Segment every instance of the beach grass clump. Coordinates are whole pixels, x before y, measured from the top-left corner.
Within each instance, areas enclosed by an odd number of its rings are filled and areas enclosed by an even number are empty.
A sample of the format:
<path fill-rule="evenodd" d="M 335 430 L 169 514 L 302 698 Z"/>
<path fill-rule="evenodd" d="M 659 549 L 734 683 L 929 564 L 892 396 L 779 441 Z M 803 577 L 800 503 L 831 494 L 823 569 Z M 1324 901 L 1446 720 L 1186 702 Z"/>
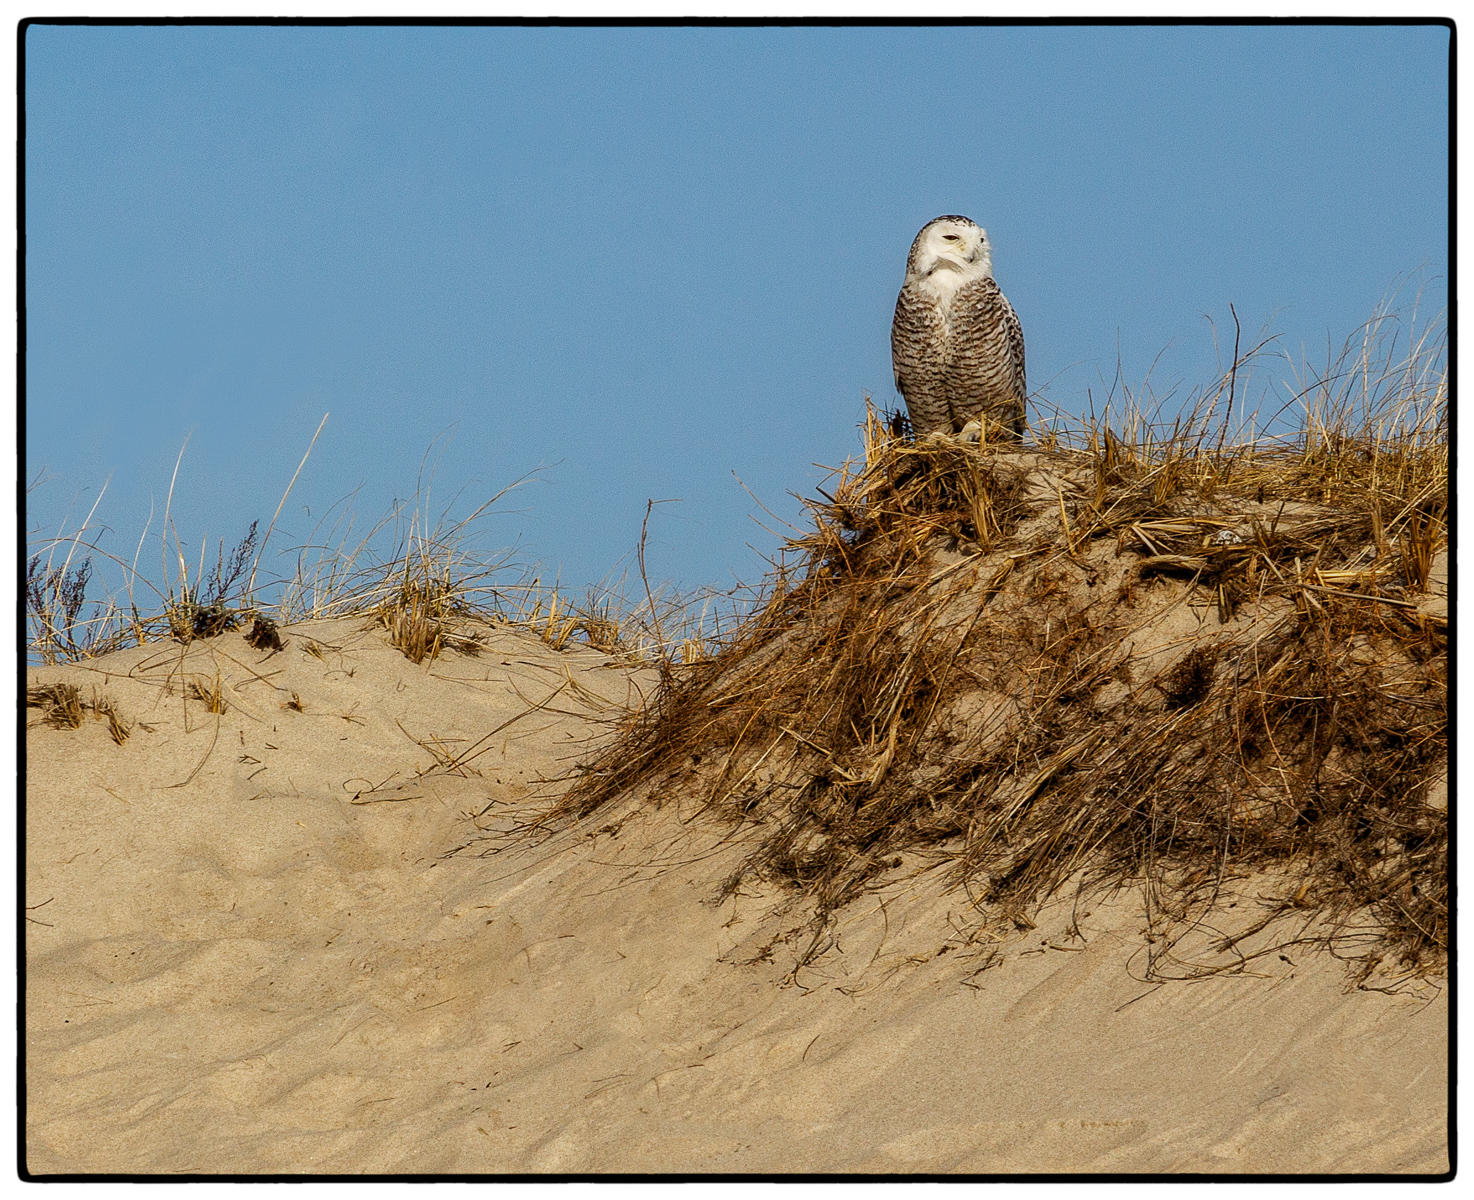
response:
<path fill-rule="evenodd" d="M 83 704 L 78 686 L 63 682 L 29 687 L 26 694 L 27 707 L 40 708 L 42 722 L 55 728 L 80 728 L 83 716 Z"/>
<path fill-rule="evenodd" d="M 228 707 L 225 691 L 225 686 L 218 672 L 212 680 L 202 677 L 192 678 L 187 684 L 185 690 L 188 697 L 202 703 L 208 712 L 218 715 L 224 713 Z"/>
<path fill-rule="evenodd" d="M 37 660 L 50 664 L 81 661 L 138 642 L 143 634 L 137 621 L 129 618 L 112 597 L 100 602 L 88 599 L 94 568 L 90 553 L 73 562 L 78 543 L 85 547 L 85 530 L 77 543 L 68 544 L 62 564 L 54 563 L 58 544 L 54 543 L 45 552 L 31 555 L 27 562 L 22 594 L 27 628 L 27 649 Z"/>
<path fill-rule="evenodd" d="M 189 554 L 170 516 L 184 450 L 175 466 L 159 536 L 162 570 L 153 580 L 138 569 L 153 521 L 141 533 L 131 561 L 106 551 L 95 523 L 106 486 L 77 530 L 33 542 L 23 593 L 28 625 L 27 650 L 33 662 L 78 662 L 125 647 L 163 640 L 186 644 L 238 630 L 252 648 L 268 653 L 284 648 L 280 627 L 298 621 L 361 616 L 415 663 L 431 663 L 445 650 L 476 654 L 489 623 L 526 629 L 558 651 L 587 646 L 627 662 L 687 661 L 707 652 L 717 610 L 729 598 L 704 592 L 686 596 L 642 581 L 643 594 L 632 598 L 621 585 L 592 587 L 582 601 L 511 561 L 510 552 L 486 550 L 481 525 L 502 498 L 526 480 L 517 480 L 459 519 L 431 507 L 430 471 L 423 460 L 415 492 L 358 534 L 349 497 L 332 506 L 303 542 L 278 553 L 291 564 L 280 578 L 265 569 L 265 554 L 280 515 L 321 431 L 321 423 L 264 530 L 253 520 L 231 549 L 219 538 L 213 565 L 207 566 L 206 544 Z M 124 583 L 97 601 L 95 563 L 102 563 Z"/>
<path fill-rule="evenodd" d="M 133 724 L 123 717 L 112 699 L 104 695 L 94 695 L 90 707 L 98 719 L 104 722 L 113 741 L 121 746 L 131 734 Z"/>
<path fill-rule="evenodd" d="M 27 687 L 26 706 L 41 709 L 41 719 L 43 723 L 57 729 L 76 729 L 81 727 L 84 714 L 89 711 L 106 724 L 110 736 L 116 744 L 122 745 L 131 734 L 132 724 L 122 716 L 111 698 L 94 692 L 90 699 L 84 700 L 78 687 L 65 681 Z"/>
<path fill-rule="evenodd" d="M 389 644 L 399 650 L 413 663 L 432 662 L 444 648 L 468 655 L 479 653 L 480 641 L 476 635 L 458 632 L 455 618 L 467 612 L 456 590 L 452 585 L 437 585 L 425 579 L 406 578 L 399 589 L 379 604 L 376 613 L 377 619 L 387 632 Z"/>
<path fill-rule="evenodd" d="M 1435 970 L 1445 959 L 1448 929 L 1447 828 L 1447 611 L 1426 594 L 1448 535 L 1447 377 L 1419 362 L 1372 391 L 1310 391 L 1299 427 L 1270 436 L 1234 434 L 1231 377 L 1166 429 L 1136 411 L 1055 425 L 1024 447 L 909 441 L 872 408 L 863 427 L 864 452 L 810 502 L 811 528 L 789 541 L 770 578 L 766 602 L 711 655 L 668 673 L 650 703 L 586 764 L 548 819 L 580 818 L 619 800 L 653 805 L 694 794 L 709 812 L 750 834 L 751 851 L 722 887 L 729 894 L 751 879 L 780 883 L 811 904 L 817 926 L 917 855 L 945 869 L 985 922 L 1028 928 L 1039 906 L 1071 881 L 1083 888 L 1141 887 L 1154 972 L 1170 972 L 1174 934 L 1196 923 L 1234 881 L 1259 872 L 1282 881 L 1261 925 L 1300 921 L 1275 947 L 1315 926 L 1323 944 L 1354 952 L 1361 969 Z M 1215 946 L 1233 968 L 1272 948 L 1238 936 Z"/>
<path fill-rule="evenodd" d="M 643 584 L 637 594 L 632 594 L 626 577 L 588 588 L 580 598 L 535 576 L 528 580 L 498 584 L 492 611 L 499 620 L 532 633 L 551 648 L 559 651 L 586 646 L 628 665 L 694 663 L 714 653 L 726 631 L 738 625 L 752 605 L 743 588 L 719 591 L 710 587 L 684 591 L 668 586 Z"/>

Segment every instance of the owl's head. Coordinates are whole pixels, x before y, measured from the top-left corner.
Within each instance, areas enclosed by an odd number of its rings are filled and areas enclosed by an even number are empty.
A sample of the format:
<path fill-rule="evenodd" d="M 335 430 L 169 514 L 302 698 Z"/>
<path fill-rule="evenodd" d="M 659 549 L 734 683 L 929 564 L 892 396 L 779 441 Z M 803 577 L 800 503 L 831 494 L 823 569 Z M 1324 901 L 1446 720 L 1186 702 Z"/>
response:
<path fill-rule="evenodd" d="M 955 215 L 937 217 L 923 227 L 914 239 L 907 261 L 906 282 L 930 278 L 934 283 L 951 282 L 961 283 L 978 278 L 992 278 L 990 246 L 985 231 L 969 218 Z"/>

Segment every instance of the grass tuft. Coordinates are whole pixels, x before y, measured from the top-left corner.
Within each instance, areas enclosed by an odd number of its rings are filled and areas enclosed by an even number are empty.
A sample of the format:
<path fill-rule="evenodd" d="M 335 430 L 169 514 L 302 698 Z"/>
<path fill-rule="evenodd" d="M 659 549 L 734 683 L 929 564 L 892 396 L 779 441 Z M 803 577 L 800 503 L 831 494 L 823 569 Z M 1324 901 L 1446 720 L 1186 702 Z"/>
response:
<path fill-rule="evenodd" d="M 97 719 L 104 721 L 114 742 L 121 746 L 131 734 L 131 723 L 123 718 L 110 698 L 94 694 L 90 700 L 83 701 L 78 687 L 60 681 L 53 684 L 35 686 L 27 689 L 26 706 L 40 708 L 42 722 L 56 728 L 80 728 L 85 711 L 91 711 Z"/>
<path fill-rule="evenodd" d="M 228 706 L 225 697 L 225 687 L 218 672 L 213 681 L 198 676 L 189 682 L 186 689 L 187 696 L 204 704 L 206 710 L 214 714 L 223 714 Z"/>
<path fill-rule="evenodd" d="M 55 728 L 79 728 L 82 722 L 83 708 L 79 690 L 74 684 L 56 683 L 28 688 L 26 699 L 27 706 L 40 708 L 42 721 Z"/>

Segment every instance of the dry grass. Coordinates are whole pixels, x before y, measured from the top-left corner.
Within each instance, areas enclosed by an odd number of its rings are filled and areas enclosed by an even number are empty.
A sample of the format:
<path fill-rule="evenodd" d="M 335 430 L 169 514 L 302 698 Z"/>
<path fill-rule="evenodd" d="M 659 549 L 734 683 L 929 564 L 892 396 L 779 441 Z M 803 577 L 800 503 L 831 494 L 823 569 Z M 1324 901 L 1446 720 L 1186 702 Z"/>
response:
<path fill-rule="evenodd" d="M 27 706 L 41 709 L 41 721 L 55 728 L 80 728 L 85 711 L 91 711 L 95 717 L 106 724 L 110 736 L 115 743 L 122 745 L 131 734 L 132 724 L 122 717 L 111 698 L 94 693 L 90 700 L 83 700 L 77 687 L 65 682 L 28 688 L 26 695 Z"/>
<path fill-rule="evenodd" d="M 1288 881 L 1267 917 L 1321 919 L 1324 940 L 1376 931 L 1358 957 L 1365 972 L 1387 955 L 1411 971 L 1440 966 L 1448 944 L 1447 814 L 1431 797 L 1447 763 L 1447 619 L 1419 603 L 1448 527 L 1447 384 L 1412 370 L 1370 397 L 1363 374 L 1355 403 L 1324 386 L 1306 398 L 1298 436 L 1230 437 L 1233 380 L 1165 431 L 1139 415 L 1051 430 L 1030 448 L 907 443 L 872 410 L 864 431 L 864 461 L 846 466 L 812 507 L 813 529 L 788 544 L 765 605 L 711 657 L 670 673 L 656 697 L 584 771 L 549 819 L 579 818 L 619 799 L 654 804 L 693 794 L 715 815 L 752 831 L 756 848 L 724 886 L 729 893 L 751 877 L 783 882 L 811 901 L 817 925 L 916 853 L 945 865 L 985 921 L 1028 927 L 1035 908 L 1064 885 L 1143 888 L 1156 973 L 1168 971 L 1173 935 L 1197 922 L 1231 879 L 1266 870 Z M 1236 967 L 1256 953 L 1226 938 L 1216 948 Z"/>
<path fill-rule="evenodd" d="M 259 562 L 258 523 L 253 521 L 227 555 L 223 539 L 217 542 L 215 565 L 206 569 L 206 543 L 202 541 L 197 564 L 191 569 L 165 507 L 161 544 L 164 553 L 163 584 L 150 583 L 138 570 L 138 561 L 149 532 L 146 524 L 131 563 L 104 550 L 90 528 L 106 490 L 105 486 L 78 531 L 45 540 L 30 553 L 23 593 L 28 626 L 28 650 L 33 657 L 45 663 L 81 661 L 125 647 L 168 637 L 184 643 L 221 634 L 257 617 L 244 582 L 253 554 Z M 109 564 L 126 582 L 121 594 L 108 594 L 101 602 L 88 599 L 95 558 Z M 141 609 L 136 591 L 152 592 L 155 600 Z M 176 564 L 172 575 L 168 564 L 171 556 Z"/>
<path fill-rule="evenodd" d="M 283 649 L 285 645 L 276 622 L 258 613 L 253 613 L 251 627 L 245 634 L 245 641 L 255 649 L 265 651 L 274 651 Z"/>
<path fill-rule="evenodd" d="M 131 734 L 131 724 L 121 716 L 112 700 L 104 696 L 94 696 L 91 706 L 94 712 L 106 724 L 110 736 L 116 744 L 122 745 Z"/>
<path fill-rule="evenodd" d="M 401 589 L 379 604 L 376 614 L 377 621 L 387 632 L 389 643 L 415 663 L 432 662 L 444 648 L 470 655 L 479 653 L 479 638 L 455 631 L 454 616 L 465 611 L 454 587 L 437 587 L 422 580 L 406 579 Z"/>
<path fill-rule="evenodd" d="M 298 552 L 297 572 L 286 586 L 280 608 L 282 620 L 370 614 L 386 632 L 391 643 L 414 662 L 431 662 L 444 648 L 473 655 L 480 646 L 474 623 L 488 620 L 525 629 L 559 652 L 581 644 L 628 661 L 678 661 L 703 652 L 713 623 L 715 598 L 669 596 L 647 589 L 641 601 L 630 600 L 621 586 L 592 587 L 582 601 L 574 600 L 561 587 L 514 567 L 507 552 L 489 554 L 478 549 L 480 520 L 525 479 L 512 483 L 460 520 L 450 521 L 447 509 L 432 519 L 428 470 L 423 464 L 415 496 L 374 525 L 367 534 L 353 542 L 348 512 L 338 512 L 323 541 L 315 537 Z M 377 548 L 387 540 L 388 553 Z"/>
<path fill-rule="evenodd" d="M 229 706 L 225 697 L 225 687 L 218 672 L 213 680 L 197 677 L 190 680 L 186 687 L 186 696 L 202 703 L 208 712 L 215 714 L 223 714 Z"/>
<path fill-rule="evenodd" d="M 506 623 L 528 630 L 556 651 L 584 645 L 627 663 L 692 663 L 710 656 L 720 644 L 723 631 L 735 627 L 751 606 L 742 588 L 727 593 L 705 588 L 685 594 L 666 587 L 652 588 L 633 598 L 626 579 L 589 588 L 581 600 L 572 599 L 558 584 L 546 585 L 536 576 L 528 582 L 503 583 L 496 588 L 495 615 Z"/>
<path fill-rule="evenodd" d="M 721 597 L 675 597 L 647 588 L 637 601 L 615 587 L 592 588 L 581 602 L 513 565 L 507 553 L 482 549 L 480 523 L 521 479 L 458 520 L 431 510 L 431 470 L 422 462 L 416 491 L 362 534 L 355 534 L 350 498 L 334 506 L 305 542 L 286 551 L 293 565 L 286 579 L 271 579 L 263 569 L 263 556 L 284 505 L 311 452 L 310 444 L 262 537 L 254 520 L 229 552 L 219 539 L 211 566 L 202 540 L 198 555 L 188 555 L 169 515 L 183 452 L 172 477 L 161 526 L 162 583 L 152 583 L 138 569 L 150 529 L 146 525 L 130 562 L 103 549 L 93 531 L 105 487 L 77 531 L 33 543 L 24 591 L 32 659 L 46 663 L 81 661 L 128 646 L 164 639 L 187 643 L 239 629 L 252 647 L 266 653 L 284 648 L 280 625 L 299 620 L 348 616 L 369 617 L 395 647 L 416 663 L 431 663 L 444 649 L 474 655 L 481 639 L 475 627 L 488 621 L 523 627 L 559 651 L 583 644 L 628 661 L 686 661 L 705 652 Z M 105 563 L 126 582 L 122 592 L 91 600 L 94 561 Z"/>
<path fill-rule="evenodd" d="M 41 709 L 41 718 L 44 723 L 55 728 L 80 728 L 83 716 L 83 706 L 79 688 L 66 682 L 28 688 L 26 696 L 27 706 Z"/>

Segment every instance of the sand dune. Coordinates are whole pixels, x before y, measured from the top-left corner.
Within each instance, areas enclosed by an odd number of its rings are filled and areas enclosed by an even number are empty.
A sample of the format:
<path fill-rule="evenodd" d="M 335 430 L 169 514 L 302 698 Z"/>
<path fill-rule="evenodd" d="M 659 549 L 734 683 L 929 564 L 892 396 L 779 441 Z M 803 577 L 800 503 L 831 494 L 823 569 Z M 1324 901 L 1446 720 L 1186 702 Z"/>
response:
<path fill-rule="evenodd" d="M 586 649 L 557 653 L 523 631 L 481 625 L 481 652 L 413 664 L 358 618 L 288 626 L 282 651 L 256 651 L 236 632 L 184 646 L 156 643 L 71 666 L 30 669 L 27 686 L 73 683 L 83 703 L 110 700 L 131 731 L 120 745 L 91 710 L 78 728 L 54 728 L 33 708 L 27 737 L 26 1166 L 32 1172 L 224 1173 L 351 1172 L 1440 1172 L 1448 1169 L 1446 992 L 1433 983 L 1398 995 L 1349 988 L 1342 965 L 1325 953 L 1289 953 L 1248 974 L 1161 985 L 1143 984 L 1140 900 L 1127 892 L 1076 908 L 1070 896 L 1046 908 L 1037 928 L 996 943 L 967 942 L 964 900 L 923 869 L 847 909 L 831 950 L 788 979 L 806 925 L 777 892 L 713 899 L 744 848 L 680 800 L 550 833 L 516 832 L 537 810 L 538 780 L 564 772 L 655 677 Z M 223 713 L 197 697 L 220 692 Z"/>

